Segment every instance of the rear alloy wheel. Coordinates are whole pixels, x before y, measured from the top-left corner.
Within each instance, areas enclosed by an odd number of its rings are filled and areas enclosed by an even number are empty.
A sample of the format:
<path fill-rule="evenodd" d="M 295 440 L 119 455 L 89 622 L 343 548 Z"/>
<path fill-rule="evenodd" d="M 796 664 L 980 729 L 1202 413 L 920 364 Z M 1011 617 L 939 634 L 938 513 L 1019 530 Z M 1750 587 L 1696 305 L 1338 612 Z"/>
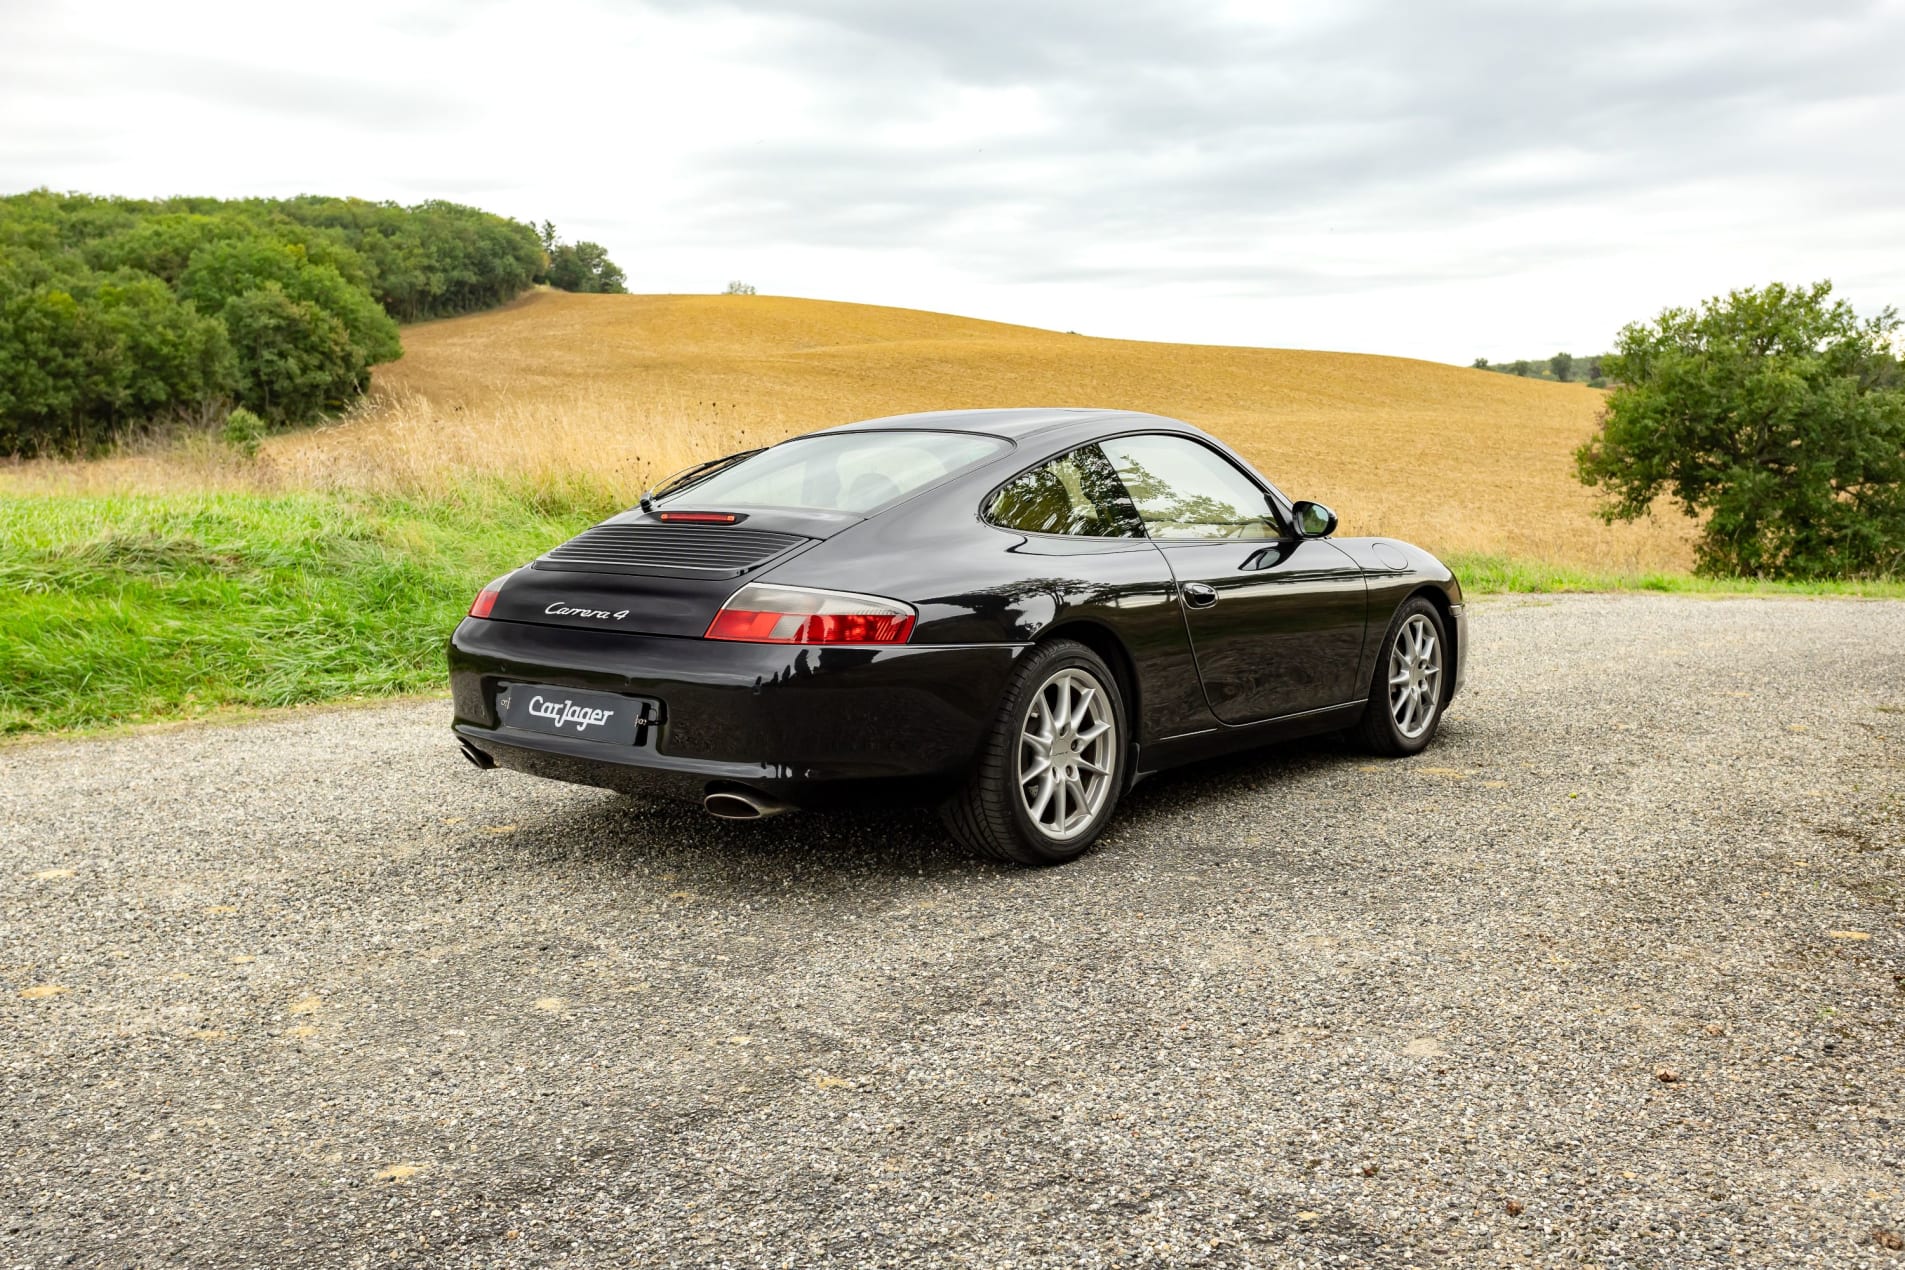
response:
<path fill-rule="evenodd" d="M 1083 853 L 1108 822 L 1123 786 L 1125 762 L 1125 715 L 1116 680 L 1104 662 L 1085 645 L 1057 639 L 1030 652 L 1013 675 L 996 721 L 964 790 L 941 807 L 942 818 L 955 839 L 979 853 L 1031 865 L 1062 863 Z"/>
<path fill-rule="evenodd" d="M 1431 602 L 1419 596 L 1404 603 L 1393 618 L 1377 660 L 1364 717 L 1355 730 L 1364 747 L 1381 754 L 1404 756 L 1420 752 L 1430 742 L 1438 725 L 1446 692 L 1448 645 L 1440 613 Z"/>

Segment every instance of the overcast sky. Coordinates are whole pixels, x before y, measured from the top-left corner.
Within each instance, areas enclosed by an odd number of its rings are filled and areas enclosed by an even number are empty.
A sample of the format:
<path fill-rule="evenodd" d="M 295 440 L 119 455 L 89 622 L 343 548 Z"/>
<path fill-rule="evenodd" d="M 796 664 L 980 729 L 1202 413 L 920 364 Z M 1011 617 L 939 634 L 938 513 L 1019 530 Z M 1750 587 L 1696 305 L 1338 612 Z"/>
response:
<path fill-rule="evenodd" d="M 40 187 L 138 195 L 334 193 L 403 201 L 445 196 L 604 243 L 638 291 L 714 291 L 739 278 L 769 293 L 895 304 L 1120 337 L 1385 352 L 1450 361 L 1600 351 L 1623 322 L 1737 286 L 1828 277 L 1864 311 L 1905 302 L 1905 0 L 1780 0 L 1758 3 L 1204 3 L 1200 0 L 788 0 L 762 3 L 389 0 L 302 5 L 0 0 L 0 192 Z"/>

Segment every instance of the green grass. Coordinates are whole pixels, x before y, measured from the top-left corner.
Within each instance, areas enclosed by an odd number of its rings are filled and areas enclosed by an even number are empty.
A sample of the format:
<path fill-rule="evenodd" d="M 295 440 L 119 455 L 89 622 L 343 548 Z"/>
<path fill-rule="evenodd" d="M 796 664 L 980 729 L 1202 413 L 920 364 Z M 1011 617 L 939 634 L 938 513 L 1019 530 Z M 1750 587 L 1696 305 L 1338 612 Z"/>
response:
<path fill-rule="evenodd" d="M 1765 596 L 1839 596 L 1905 599 L 1905 579 L 1866 581 L 1819 581 L 1793 582 L 1731 578 L 1711 578 L 1682 573 L 1596 573 L 1570 567 L 1482 554 L 1452 554 L 1444 559 L 1460 580 L 1465 594 L 1645 591 L 1691 594 Z"/>
<path fill-rule="evenodd" d="M 85 729 L 181 718 L 229 707 L 263 707 L 433 690 L 443 686 L 443 642 L 478 586 L 599 518 L 605 507 L 534 503 L 496 491 L 474 490 L 430 503 L 319 495 L 0 496 L 0 734 Z"/>
<path fill-rule="evenodd" d="M 430 501 L 324 494 L 0 495 L 0 734 L 77 731 L 186 718 L 232 708 L 259 708 L 440 690 L 444 683 L 443 643 L 479 585 L 615 510 L 583 495 L 529 496 L 495 487 L 453 489 Z M 1905 596 L 1905 583 L 1781 584 L 1700 579 L 1682 575 L 1604 576 L 1485 555 L 1451 559 L 1468 593 L 1642 590 L 1728 594 Z"/>

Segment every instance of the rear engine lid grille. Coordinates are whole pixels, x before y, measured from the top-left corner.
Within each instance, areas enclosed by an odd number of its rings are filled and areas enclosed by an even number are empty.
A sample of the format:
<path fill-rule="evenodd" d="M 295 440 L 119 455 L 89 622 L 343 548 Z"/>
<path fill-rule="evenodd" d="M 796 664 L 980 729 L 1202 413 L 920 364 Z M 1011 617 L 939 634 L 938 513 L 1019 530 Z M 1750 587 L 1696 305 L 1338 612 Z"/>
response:
<path fill-rule="evenodd" d="M 592 528 L 546 553 L 532 567 L 543 570 L 636 574 L 715 579 L 737 577 L 808 541 L 801 536 L 738 526 L 720 525 L 631 523 L 611 521 Z"/>

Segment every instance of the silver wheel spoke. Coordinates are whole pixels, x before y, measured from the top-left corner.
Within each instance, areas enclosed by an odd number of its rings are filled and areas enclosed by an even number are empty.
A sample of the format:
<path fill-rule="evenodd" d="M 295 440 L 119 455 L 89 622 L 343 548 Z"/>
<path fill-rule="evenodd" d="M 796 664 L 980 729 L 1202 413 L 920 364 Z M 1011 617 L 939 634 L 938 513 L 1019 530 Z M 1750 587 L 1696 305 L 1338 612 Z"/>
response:
<path fill-rule="evenodd" d="M 1028 804 L 1028 811 L 1035 822 L 1042 823 L 1045 812 L 1058 788 L 1058 784 L 1049 769 L 1044 775 L 1034 801 Z"/>
<path fill-rule="evenodd" d="M 1388 682 L 1391 712 L 1397 728 L 1404 738 L 1412 740 L 1422 735 L 1433 722 L 1439 703 L 1439 678 L 1442 667 L 1440 642 L 1434 627 L 1426 616 L 1415 613 L 1407 619 L 1392 644 Z"/>
<path fill-rule="evenodd" d="M 1073 774 L 1068 779 L 1068 804 L 1071 809 L 1062 827 L 1065 832 L 1071 832 L 1082 826 L 1090 814 L 1083 795 L 1083 786 Z"/>
<path fill-rule="evenodd" d="M 1025 714 L 1016 761 L 1018 794 L 1027 817 L 1047 837 L 1060 842 L 1087 832 L 1110 800 L 1115 779 L 1118 738 L 1112 702 L 1103 683 L 1084 668 L 1071 667 L 1054 672 L 1033 696 Z"/>
<path fill-rule="evenodd" d="M 1085 687 L 1077 694 L 1076 703 L 1067 721 L 1068 725 L 1074 729 L 1080 729 L 1086 724 L 1094 701 L 1098 694 L 1095 688 Z"/>

